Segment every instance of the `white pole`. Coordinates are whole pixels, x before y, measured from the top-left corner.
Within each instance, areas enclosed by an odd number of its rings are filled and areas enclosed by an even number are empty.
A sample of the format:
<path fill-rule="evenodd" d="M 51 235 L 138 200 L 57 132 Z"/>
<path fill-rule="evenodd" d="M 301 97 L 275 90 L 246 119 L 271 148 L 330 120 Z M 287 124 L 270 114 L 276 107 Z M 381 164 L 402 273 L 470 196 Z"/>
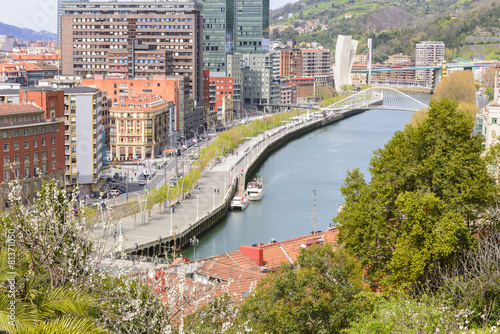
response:
<path fill-rule="evenodd" d="M 171 227 L 169 235 L 172 235 L 173 233 L 173 215 L 172 217 L 173 212 L 171 208 L 170 213 L 171 213 L 170 217 Z"/>

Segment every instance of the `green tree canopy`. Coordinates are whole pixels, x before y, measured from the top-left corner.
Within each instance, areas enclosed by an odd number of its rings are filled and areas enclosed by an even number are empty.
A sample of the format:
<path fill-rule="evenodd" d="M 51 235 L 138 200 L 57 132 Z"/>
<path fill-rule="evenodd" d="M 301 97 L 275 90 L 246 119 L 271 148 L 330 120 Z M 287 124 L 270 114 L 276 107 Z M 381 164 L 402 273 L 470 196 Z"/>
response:
<path fill-rule="evenodd" d="M 252 327 L 256 332 L 287 333 L 339 333 L 341 329 L 346 328 L 358 312 L 358 308 L 355 297 L 362 289 L 362 273 L 360 263 L 341 248 L 334 251 L 331 244 L 325 244 L 302 251 L 298 258 L 298 270 L 286 265 L 278 272 L 267 275 L 259 284 L 254 295 L 248 298 L 242 306 L 241 311 L 244 320 L 249 320 Z"/>
<path fill-rule="evenodd" d="M 470 114 L 458 110 L 457 103 L 444 99 L 440 101 L 431 101 L 428 117 L 418 124 L 406 126 L 405 130 L 397 132 L 384 148 L 376 151 L 370 163 L 371 182 L 367 184 L 359 170 L 349 171 L 342 190 L 346 204 L 335 220 L 339 222 L 341 240 L 346 248 L 361 259 L 374 286 L 383 280 L 399 284 L 414 284 L 436 264 L 451 258 L 457 252 L 470 246 L 470 235 L 475 232 L 475 218 L 492 200 L 494 187 L 484 162 L 480 157 L 481 149 L 480 138 L 472 136 L 473 120 Z"/>

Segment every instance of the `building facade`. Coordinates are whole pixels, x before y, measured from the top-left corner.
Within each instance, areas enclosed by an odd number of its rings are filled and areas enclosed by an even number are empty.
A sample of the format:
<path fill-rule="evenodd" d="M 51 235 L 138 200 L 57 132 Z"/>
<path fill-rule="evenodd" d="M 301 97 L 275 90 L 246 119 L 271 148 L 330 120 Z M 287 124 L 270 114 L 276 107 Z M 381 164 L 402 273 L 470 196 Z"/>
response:
<path fill-rule="evenodd" d="M 189 97 L 197 101 L 202 101 L 203 35 L 203 29 L 201 12 L 202 4 L 198 2 L 129 1 L 111 2 L 102 0 L 90 2 L 62 2 L 64 13 L 61 17 L 62 37 L 62 74 L 78 74 L 87 77 L 99 74 L 118 73 L 130 78 L 137 77 L 149 78 L 154 74 L 172 75 L 185 77 Z"/>
<path fill-rule="evenodd" d="M 299 49 L 294 49 L 290 50 L 280 50 L 280 78 L 302 77 L 303 64 L 302 57 L 302 51 Z"/>
<path fill-rule="evenodd" d="M 329 76 L 330 74 L 331 59 L 330 50 L 326 49 L 302 49 L 302 60 L 303 64 L 302 75 L 304 77 Z"/>
<path fill-rule="evenodd" d="M 155 155 L 161 155 L 168 143 L 169 105 L 166 100 L 158 96 L 151 94 L 142 94 L 137 97 L 126 98 L 123 102 L 114 103 L 110 110 L 110 115 L 114 130 L 111 139 L 111 152 L 113 159 L 123 160 L 142 159 L 154 158 Z"/>
<path fill-rule="evenodd" d="M 64 172 L 65 168 L 64 157 L 64 122 L 57 120 L 46 119 L 44 110 L 35 105 L 31 104 L 0 104 L 0 130 L 1 134 L 0 147 L 2 154 L 2 175 L 0 209 L 4 210 L 9 207 L 8 199 L 9 187 L 9 182 L 13 180 L 19 180 L 22 189 L 23 205 L 32 203 L 36 192 L 40 190 L 42 181 L 54 180 L 64 187 Z"/>
<path fill-rule="evenodd" d="M 259 54 L 269 52 L 269 0 L 234 0 L 234 42 L 233 53 L 238 54 Z"/>
<path fill-rule="evenodd" d="M 425 41 L 417 44 L 416 45 L 415 66 L 426 66 L 433 65 L 436 63 L 442 63 L 445 58 L 445 46 L 444 42 L 430 41 Z M 415 76 L 417 84 L 427 86 L 433 84 L 433 70 L 422 69 L 424 70 L 417 70 Z"/>
<path fill-rule="evenodd" d="M 209 70 L 204 70 L 204 88 L 204 101 L 207 106 L 208 104 L 208 113 L 217 113 L 217 125 L 225 125 L 233 119 L 233 115 L 232 115 L 234 106 L 233 93 L 233 77 L 220 76 L 213 72 L 212 71 L 213 76 L 210 75 Z"/>
<path fill-rule="evenodd" d="M 97 184 L 102 175 L 103 159 L 103 146 L 104 140 L 103 135 L 102 112 L 102 91 L 96 88 L 81 86 L 64 90 L 65 119 L 65 162 L 66 166 L 65 175 L 66 186 L 78 183 L 84 186 L 81 190 L 82 194 L 88 193 L 99 190 Z"/>
<path fill-rule="evenodd" d="M 226 72 L 226 53 L 233 53 L 234 5 L 234 0 L 203 0 L 203 68 L 213 72 Z"/>
<path fill-rule="evenodd" d="M 279 83 L 273 80 L 273 57 L 278 54 L 241 54 L 236 55 L 228 55 L 228 76 L 232 76 L 234 81 L 234 87 L 238 83 L 241 88 L 241 99 L 243 107 L 248 106 L 255 106 L 257 105 L 264 106 L 272 104 L 277 105 L 280 103 L 280 88 Z M 265 107 L 270 111 L 270 106 Z M 236 101 L 236 95 L 234 100 Z"/>

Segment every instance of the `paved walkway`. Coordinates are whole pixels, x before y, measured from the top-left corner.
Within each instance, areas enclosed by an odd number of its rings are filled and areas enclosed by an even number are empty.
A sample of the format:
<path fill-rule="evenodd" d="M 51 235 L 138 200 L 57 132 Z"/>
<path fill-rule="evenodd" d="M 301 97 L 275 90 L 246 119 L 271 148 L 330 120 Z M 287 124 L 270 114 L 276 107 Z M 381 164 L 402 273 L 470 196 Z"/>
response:
<path fill-rule="evenodd" d="M 123 217 L 115 226 L 116 236 L 109 239 L 105 248 L 109 249 L 116 241 L 124 249 L 135 248 L 136 244 L 141 245 L 156 240 L 178 234 L 187 229 L 193 224 L 216 208 L 223 204 L 225 197 L 229 196 L 229 187 L 234 178 L 234 173 L 240 173 L 248 167 L 264 148 L 268 144 L 295 127 L 304 125 L 310 122 L 288 122 L 284 125 L 248 139 L 234 149 L 234 154 L 222 157 L 220 162 L 205 170 L 198 182 L 201 188 L 192 190 L 189 199 L 180 200 L 180 204 L 175 206 L 175 211 L 160 212 L 157 204 L 151 210 L 151 216 L 145 211 L 143 219 L 140 212 L 136 215 L 136 219 L 131 216 Z M 94 231 L 94 241 L 103 236 L 103 227 L 101 223 Z M 120 225 L 123 236 L 119 237 Z"/>

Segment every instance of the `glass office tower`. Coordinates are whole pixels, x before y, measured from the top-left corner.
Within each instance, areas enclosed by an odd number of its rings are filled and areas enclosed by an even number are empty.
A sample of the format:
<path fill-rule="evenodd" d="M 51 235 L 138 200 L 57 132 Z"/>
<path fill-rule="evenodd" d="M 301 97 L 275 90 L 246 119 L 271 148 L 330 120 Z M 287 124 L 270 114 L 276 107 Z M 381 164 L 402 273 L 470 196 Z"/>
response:
<path fill-rule="evenodd" d="M 269 46 L 269 0 L 235 0 L 234 33 L 234 54 L 259 54 L 268 52 Z"/>
<path fill-rule="evenodd" d="M 203 33 L 204 37 L 203 44 L 203 68 L 215 72 L 226 72 L 226 54 L 233 53 L 233 34 L 234 0 L 203 0 Z"/>

